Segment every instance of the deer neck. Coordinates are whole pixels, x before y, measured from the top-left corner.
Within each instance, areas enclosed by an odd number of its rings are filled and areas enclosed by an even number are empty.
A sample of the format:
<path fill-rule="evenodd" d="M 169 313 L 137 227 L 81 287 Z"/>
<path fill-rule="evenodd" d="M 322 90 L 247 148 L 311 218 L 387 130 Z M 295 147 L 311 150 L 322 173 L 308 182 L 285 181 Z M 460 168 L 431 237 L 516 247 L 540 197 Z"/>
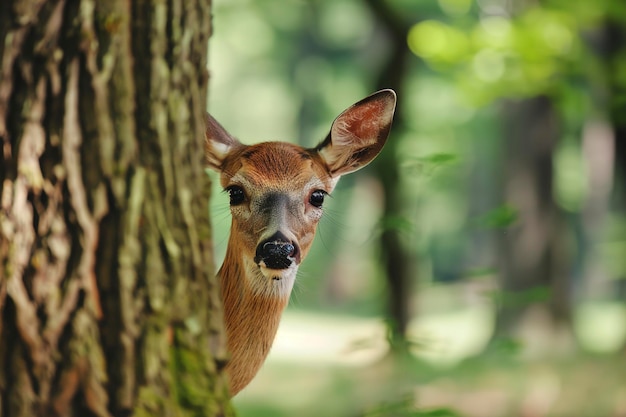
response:
<path fill-rule="evenodd" d="M 283 290 L 278 294 L 272 291 L 263 292 L 253 289 L 250 284 L 255 278 L 261 280 L 262 276 L 256 269 L 251 261 L 246 262 L 242 254 L 229 244 L 224 262 L 218 274 L 220 281 L 224 309 L 227 344 L 231 356 L 225 370 L 229 376 L 231 395 L 235 395 L 252 380 L 262 365 L 270 350 L 278 328 L 281 315 L 289 300 L 289 292 L 285 295 Z M 253 274 L 261 275 L 256 277 L 248 276 Z"/>

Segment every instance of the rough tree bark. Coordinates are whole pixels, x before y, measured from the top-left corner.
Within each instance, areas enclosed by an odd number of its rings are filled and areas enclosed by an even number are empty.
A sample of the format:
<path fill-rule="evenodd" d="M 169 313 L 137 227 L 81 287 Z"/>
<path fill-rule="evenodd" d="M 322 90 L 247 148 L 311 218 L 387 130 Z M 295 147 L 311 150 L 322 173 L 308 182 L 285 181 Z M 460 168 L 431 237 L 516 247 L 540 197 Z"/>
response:
<path fill-rule="evenodd" d="M 209 181 L 203 170 L 203 117 L 207 84 L 206 51 L 210 28 L 210 0 L 3 0 L 0 9 L 0 416 L 213 416 L 229 414 L 228 396 L 221 370 L 225 359 L 220 302 L 214 275 L 207 208 Z"/>

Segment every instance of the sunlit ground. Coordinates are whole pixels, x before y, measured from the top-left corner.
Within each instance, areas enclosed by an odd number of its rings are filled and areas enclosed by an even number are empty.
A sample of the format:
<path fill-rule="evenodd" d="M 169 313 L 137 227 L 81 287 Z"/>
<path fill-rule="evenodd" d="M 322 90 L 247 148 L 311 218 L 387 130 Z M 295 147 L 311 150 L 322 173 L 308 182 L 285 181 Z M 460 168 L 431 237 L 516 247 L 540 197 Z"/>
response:
<path fill-rule="evenodd" d="M 517 416 L 566 416 L 581 417 L 626 416 L 626 357 L 615 353 L 626 336 L 626 310 L 623 305 L 608 303 L 583 304 L 576 312 L 575 334 L 585 352 L 548 352 L 542 356 L 526 355 L 524 345 L 517 350 L 479 356 L 490 336 L 493 322 L 492 312 L 488 306 L 480 303 L 472 303 L 461 308 L 423 315 L 411 325 L 411 337 L 415 344 L 415 359 L 392 361 L 387 355 L 384 324 L 380 319 L 316 314 L 290 309 L 286 312 L 271 355 L 256 379 L 234 399 L 240 416 L 458 416 L 494 417 Z"/>

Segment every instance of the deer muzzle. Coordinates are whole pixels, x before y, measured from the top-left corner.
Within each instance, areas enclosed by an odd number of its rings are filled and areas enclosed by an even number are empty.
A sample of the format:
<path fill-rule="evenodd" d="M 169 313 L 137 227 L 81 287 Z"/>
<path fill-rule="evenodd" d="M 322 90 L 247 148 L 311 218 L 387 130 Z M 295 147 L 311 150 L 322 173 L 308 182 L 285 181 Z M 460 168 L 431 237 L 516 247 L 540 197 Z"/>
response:
<path fill-rule="evenodd" d="M 297 244 L 289 240 L 285 235 L 280 232 L 278 232 L 262 242 L 257 246 L 256 253 L 254 260 L 259 265 L 271 269 L 288 269 L 293 263 L 298 261 L 298 254 L 299 252 Z"/>

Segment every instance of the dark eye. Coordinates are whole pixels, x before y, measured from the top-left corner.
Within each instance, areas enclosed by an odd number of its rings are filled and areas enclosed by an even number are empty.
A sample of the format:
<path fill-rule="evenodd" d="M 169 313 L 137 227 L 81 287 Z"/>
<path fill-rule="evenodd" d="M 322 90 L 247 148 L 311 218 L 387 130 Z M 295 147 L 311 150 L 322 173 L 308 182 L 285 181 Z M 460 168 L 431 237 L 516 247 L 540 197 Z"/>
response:
<path fill-rule="evenodd" d="M 229 194 L 230 200 L 230 205 L 233 206 L 238 205 L 244 202 L 245 196 L 245 194 L 243 188 L 239 186 L 235 185 L 226 188 L 226 190 Z"/>
<path fill-rule="evenodd" d="M 326 196 L 326 192 L 321 190 L 316 190 L 311 194 L 310 199 L 310 204 L 316 207 L 321 208 L 323 204 L 325 196 Z"/>

